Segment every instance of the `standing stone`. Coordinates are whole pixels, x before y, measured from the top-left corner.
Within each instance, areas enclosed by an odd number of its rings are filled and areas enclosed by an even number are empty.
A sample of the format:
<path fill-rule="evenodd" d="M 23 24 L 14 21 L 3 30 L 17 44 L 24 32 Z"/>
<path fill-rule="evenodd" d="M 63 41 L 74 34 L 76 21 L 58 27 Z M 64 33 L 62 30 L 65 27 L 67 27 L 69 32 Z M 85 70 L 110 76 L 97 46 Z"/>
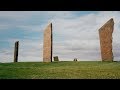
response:
<path fill-rule="evenodd" d="M 59 60 L 58 56 L 54 56 L 54 61 L 59 61 Z"/>
<path fill-rule="evenodd" d="M 52 62 L 52 23 L 50 23 L 47 27 L 44 32 L 44 37 L 43 50 L 43 62 Z"/>
<path fill-rule="evenodd" d="M 74 61 L 77 61 L 77 58 L 74 58 Z"/>
<path fill-rule="evenodd" d="M 104 24 L 99 30 L 100 45 L 101 49 L 101 53 L 102 61 L 113 61 L 113 57 L 112 46 L 112 35 L 114 28 L 114 22 L 112 17 L 111 19 Z"/>
<path fill-rule="evenodd" d="M 14 62 L 18 62 L 18 51 L 19 45 L 19 41 L 17 41 L 15 42 L 14 55 Z"/>

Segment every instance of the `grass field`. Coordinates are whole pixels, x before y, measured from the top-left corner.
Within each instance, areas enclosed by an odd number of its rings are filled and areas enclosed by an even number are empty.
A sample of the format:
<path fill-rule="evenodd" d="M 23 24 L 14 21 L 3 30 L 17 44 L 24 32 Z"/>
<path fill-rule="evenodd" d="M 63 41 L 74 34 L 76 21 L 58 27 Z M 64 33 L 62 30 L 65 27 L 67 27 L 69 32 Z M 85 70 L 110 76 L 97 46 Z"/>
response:
<path fill-rule="evenodd" d="M 91 61 L 76 61 L 78 62 L 70 61 L 62 61 L 58 62 L 47 63 L 39 62 L 27 62 L 9 63 L 0 63 L 0 79 L 120 79 L 120 62 L 105 62 L 95 61 L 97 62 Z"/>

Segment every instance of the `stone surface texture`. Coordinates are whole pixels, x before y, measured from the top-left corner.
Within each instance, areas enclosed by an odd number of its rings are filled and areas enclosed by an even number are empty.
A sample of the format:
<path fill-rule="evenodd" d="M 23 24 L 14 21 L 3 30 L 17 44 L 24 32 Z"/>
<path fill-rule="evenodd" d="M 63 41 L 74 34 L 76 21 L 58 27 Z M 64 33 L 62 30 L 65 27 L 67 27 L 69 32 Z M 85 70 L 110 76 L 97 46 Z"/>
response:
<path fill-rule="evenodd" d="M 100 45 L 101 51 L 101 55 L 102 61 L 113 61 L 114 57 L 113 58 L 112 45 L 112 34 L 114 30 L 114 21 L 112 17 L 111 19 L 104 24 L 99 30 Z"/>
<path fill-rule="evenodd" d="M 50 23 L 46 28 L 44 32 L 44 36 L 43 47 L 43 62 L 52 62 L 52 23 Z"/>

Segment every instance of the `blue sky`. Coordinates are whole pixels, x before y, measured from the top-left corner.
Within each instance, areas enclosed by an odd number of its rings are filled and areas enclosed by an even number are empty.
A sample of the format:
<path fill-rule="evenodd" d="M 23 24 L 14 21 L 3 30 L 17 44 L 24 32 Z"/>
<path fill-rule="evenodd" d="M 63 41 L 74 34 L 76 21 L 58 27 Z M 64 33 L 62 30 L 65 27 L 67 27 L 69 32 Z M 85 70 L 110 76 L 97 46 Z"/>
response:
<path fill-rule="evenodd" d="M 101 59 L 100 51 L 100 47 L 98 29 L 104 24 L 111 18 L 113 18 L 115 23 L 115 25 L 113 35 L 113 48 L 114 58 L 117 62 L 118 61 L 120 60 L 120 39 L 119 41 L 120 35 L 120 12 L 118 11 L 0 11 L 0 62 L 13 62 L 14 48 L 14 44 L 17 39 L 20 43 L 18 60 L 21 62 L 36 61 L 43 61 L 43 34 L 44 30 L 49 23 L 52 22 L 53 24 L 53 56 L 59 56 L 60 61 L 73 61 L 74 58 L 78 58 L 79 61 L 100 61 Z"/>

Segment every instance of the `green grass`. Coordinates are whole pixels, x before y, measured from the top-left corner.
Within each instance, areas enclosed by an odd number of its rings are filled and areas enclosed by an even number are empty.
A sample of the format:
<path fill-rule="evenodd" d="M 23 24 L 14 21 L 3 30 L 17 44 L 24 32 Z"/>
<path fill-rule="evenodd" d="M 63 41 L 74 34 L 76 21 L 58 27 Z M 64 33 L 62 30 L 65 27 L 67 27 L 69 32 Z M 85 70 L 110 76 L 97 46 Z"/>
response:
<path fill-rule="evenodd" d="M 62 61 L 58 62 L 47 63 L 39 62 L 27 62 L 9 63 L 0 63 L 0 79 L 120 79 L 120 62 L 110 62 L 90 61 L 76 61 L 78 62 L 70 61 Z"/>

